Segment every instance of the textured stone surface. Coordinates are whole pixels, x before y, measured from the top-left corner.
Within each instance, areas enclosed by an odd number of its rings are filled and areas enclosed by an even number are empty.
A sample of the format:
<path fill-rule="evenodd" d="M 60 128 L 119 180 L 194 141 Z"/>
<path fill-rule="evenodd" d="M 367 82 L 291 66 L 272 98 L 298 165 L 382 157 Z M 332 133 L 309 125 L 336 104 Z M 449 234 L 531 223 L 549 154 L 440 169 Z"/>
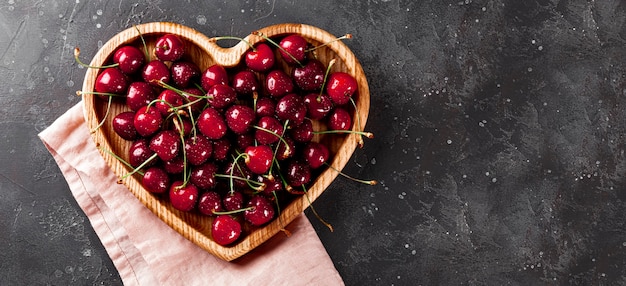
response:
<path fill-rule="evenodd" d="M 210 36 L 243 36 L 260 27 L 283 22 L 300 22 L 319 26 L 338 36 L 351 32 L 355 38 L 346 42 L 360 59 L 368 77 L 373 108 L 366 129 L 375 133 L 344 171 L 354 177 L 379 179 L 379 186 L 365 186 L 340 177 L 314 205 L 318 213 L 335 227 L 331 233 L 307 211 L 346 285 L 483 284 L 535 285 L 540 284 L 626 284 L 626 187 L 622 186 L 626 178 L 626 118 L 626 4 L 622 1 L 495 0 L 491 1 L 195 1 L 5 1 L 0 3 L 0 145 L 0 256 L 0 285 L 52 285 L 120 284 L 119 276 L 90 225 L 72 197 L 61 174 L 36 135 L 79 100 L 73 93 L 81 87 L 84 71 L 73 62 L 72 49 L 79 45 L 84 56 L 92 55 L 111 36 L 133 24 L 156 21 L 175 21 L 192 27 Z"/>

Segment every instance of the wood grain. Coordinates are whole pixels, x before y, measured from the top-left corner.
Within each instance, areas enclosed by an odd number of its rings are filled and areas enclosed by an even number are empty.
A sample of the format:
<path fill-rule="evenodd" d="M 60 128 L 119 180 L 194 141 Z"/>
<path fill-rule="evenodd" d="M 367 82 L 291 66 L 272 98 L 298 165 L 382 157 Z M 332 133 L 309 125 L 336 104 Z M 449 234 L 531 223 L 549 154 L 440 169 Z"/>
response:
<path fill-rule="evenodd" d="M 301 196 L 295 199 L 283 209 L 278 218 L 262 228 L 248 230 L 244 238 L 232 246 L 224 247 L 212 241 L 210 231 L 212 218 L 193 212 L 182 212 L 173 208 L 168 201 L 152 194 L 144 189 L 138 175 L 126 177 L 120 181 L 149 209 L 163 221 L 183 236 L 203 249 L 224 260 L 231 261 L 247 253 L 276 234 L 309 206 L 309 200 L 312 202 L 319 197 L 338 175 L 337 171 L 328 168 L 320 174 L 308 190 L 308 198 Z M 97 53 L 91 62 L 91 66 L 101 66 L 110 61 L 115 50 L 122 45 L 134 45 L 143 49 L 140 33 L 145 40 L 149 51 L 151 51 L 157 38 L 166 33 L 178 34 L 185 42 L 187 59 L 192 60 L 203 70 L 213 64 L 220 64 L 227 67 L 239 66 L 241 57 L 250 47 L 244 42 L 239 42 L 233 47 L 221 47 L 215 41 L 192 29 L 179 24 L 164 22 L 142 24 L 125 30 L 108 40 Z M 365 126 L 368 116 L 370 105 L 368 84 L 360 63 L 348 47 L 342 41 L 334 41 L 335 36 L 317 27 L 302 24 L 284 23 L 257 30 L 270 38 L 299 33 L 314 45 L 333 42 L 314 51 L 315 56 L 326 65 L 333 57 L 337 60 L 331 71 L 343 71 L 352 74 L 358 81 L 358 91 L 354 98 L 358 112 L 353 112 L 353 128 L 358 130 Z M 98 146 L 104 159 L 118 177 L 122 177 L 131 170 L 110 153 L 118 154 L 122 159 L 127 160 L 130 142 L 120 138 L 112 129 L 111 122 L 115 114 L 129 110 L 122 100 L 114 100 L 108 115 L 106 117 L 107 101 L 88 93 L 93 91 L 99 69 L 88 69 L 82 86 L 85 117 L 93 139 Z M 330 163 L 333 169 L 342 170 L 349 160 L 358 145 L 359 135 L 328 135 L 316 136 L 314 140 L 320 141 L 328 145 L 332 155 Z M 252 44 L 265 40 L 261 36 L 251 34 L 244 38 Z M 103 119 L 105 124 L 97 128 Z"/>

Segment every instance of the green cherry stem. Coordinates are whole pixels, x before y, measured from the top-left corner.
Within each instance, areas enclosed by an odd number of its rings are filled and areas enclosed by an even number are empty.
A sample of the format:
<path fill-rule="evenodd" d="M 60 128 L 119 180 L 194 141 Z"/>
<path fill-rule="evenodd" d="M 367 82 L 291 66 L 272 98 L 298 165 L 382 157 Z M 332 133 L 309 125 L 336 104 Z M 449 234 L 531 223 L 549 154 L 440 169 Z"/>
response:
<path fill-rule="evenodd" d="M 250 210 L 252 210 L 256 207 L 252 206 L 250 207 L 248 207 L 234 210 L 228 211 L 213 211 L 213 214 L 218 215 L 228 215 L 235 214 L 243 212 Z"/>
<path fill-rule="evenodd" d="M 346 39 L 352 39 L 352 34 L 350 34 L 348 33 L 341 37 L 339 37 L 333 40 L 318 46 L 316 46 L 306 50 L 306 52 L 310 52 L 322 47 L 326 46 L 334 42 Z"/>
<path fill-rule="evenodd" d="M 329 164 L 327 163 L 323 163 L 331 169 L 335 171 L 344 177 L 354 181 L 357 182 L 369 185 L 373 185 L 371 186 L 377 185 L 378 182 L 375 180 L 364 180 L 355 178 L 348 175 L 335 168 Z"/>
<path fill-rule="evenodd" d="M 119 64 L 115 64 L 100 66 L 92 66 L 88 64 L 83 63 L 79 58 L 80 54 L 80 49 L 77 47 L 75 47 L 74 52 L 74 57 L 76 62 L 80 65 L 87 68 L 101 69 L 104 68 L 116 67 L 120 65 Z"/>
<path fill-rule="evenodd" d="M 144 54 L 146 58 L 146 62 L 150 57 L 149 56 L 147 45 L 142 33 L 137 26 L 138 25 L 133 25 L 133 26 L 137 31 L 141 40 L 144 50 Z"/>
<path fill-rule="evenodd" d="M 113 97 L 109 96 L 108 99 L 107 106 L 105 114 L 102 119 L 96 127 L 92 130 L 90 130 L 91 133 L 95 133 L 105 122 L 110 112 Z"/>
<path fill-rule="evenodd" d="M 318 220 L 326 226 L 327 226 L 332 233 L 334 230 L 331 224 L 327 222 L 323 219 L 321 217 L 317 212 L 313 206 L 308 194 L 306 187 L 304 185 L 302 186 L 304 193 L 304 194 L 309 204 L 309 206 L 311 209 L 311 210 Z"/>
<path fill-rule="evenodd" d="M 328 76 L 330 73 L 331 67 L 335 64 L 336 60 L 334 57 L 328 64 L 325 74 L 323 82 L 321 87 L 320 92 L 317 99 L 319 103 L 320 100 L 321 102 L 321 97 L 324 91 Z"/>
<path fill-rule="evenodd" d="M 121 162 L 125 165 L 130 168 L 134 168 L 131 164 L 126 161 L 111 151 L 102 147 L 98 144 L 97 148 L 100 150 L 101 150 L 112 156 L 116 159 Z M 145 174 L 141 171 L 137 171 L 138 174 L 142 175 Z"/>
<path fill-rule="evenodd" d="M 252 50 L 256 52 L 256 49 L 253 44 L 243 38 L 232 36 L 218 36 L 220 37 L 215 37 L 209 40 L 216 42 L 220 40 L 238 40 L 247 44 Z"/>
<path fill-rule="evenodd" d="M 130 172 L 121 177 L 122 180 L 134 174 L 139 172 L 139 170 L 143 168 L 150 163 L 150 162 L 158 157 L 159 156 L 155 153 L 141 164 Z"/>

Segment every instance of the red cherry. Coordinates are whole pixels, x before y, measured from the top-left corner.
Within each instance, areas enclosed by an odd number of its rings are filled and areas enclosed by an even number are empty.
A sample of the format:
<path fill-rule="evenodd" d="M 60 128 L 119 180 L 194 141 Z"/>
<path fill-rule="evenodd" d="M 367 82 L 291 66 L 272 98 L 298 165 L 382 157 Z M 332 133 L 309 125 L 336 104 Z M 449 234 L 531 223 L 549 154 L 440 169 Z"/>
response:
<path fill-rule="evenodd" d="M 287 182 L 291 187 L 297 187 L 302 186 L 310 182 L 311 176 L 311 171 L 309 165 L 299 161 L 291 161 L 287 166 L 286 171 L 285 169 Z"/>
<path fill-rule="evenodd" d="M 225 160 L 228 156 L 230 151 L 231 144 L 229 140 L 225 138 L 221 138 L 223 139 L 215 140 L 213 143 L 213 156 L 214 160 L 221 161 Z"/>
<path fill-rule="evenodd" d="M 302 97 L 294 93 L 286 95 L 278 100 L 275 111 L 278 118 L 283 121 L 289 120 L 288 127 L 295 127 L 299 125 L 304 121 L 306 114 L 306 107 L 302 98 Z"/>
<path fill-rule="evenodd" d="M 211 106 L 217 109 L 221 109 L 230 106 L 237 98 L 237 94 L 235 90 L 231 87 L 227 85 L 223 84 L 215 84 L 208 89 L 207 92 L 208 101 Z"/>
<path fill-rule="evenodd" d="M 248 51 L 245 55 L 245 60 L 247 67 L 254 71 L 259 72 L 264 72 L 268 70 L 273 67 L 275 60 L 274 52 L 271 47 L 264 43 L 260 43 L 255 46 L 256 51 L 252 50 Z"/>
<path fill-rule="evenodd" d="M 300 66 L 293 69 L 292 73 L 292 77 L 297 86 L 301 89 L 305 91 L 312 91 L 321 89 L 324 82 L 325 74 L 325 67 L 320 61 L 315 59 L 310 59 L 304 66 Z"/>
<path fill-rule="evenodd" d="M 257 123 L 258 129 L 256 129 L 254 137 L 259 144 L 271 144 L 277 142 L 284 133 L 284 129 L 282 125 L 279 120 L 272 116 L 264 116 L 259 119 Z"/>
<path fill-rule="evenodd" d="M 131 110 L 136 111 L 142 107 L 147 106 L 151 102 L 157 98 L 157 95 L 154 91 L 153 87 L 149 84 L 145 82 L 140 81 L 136 81 L 131 83 L 128 88 L 126 99 L 126 104 Z"/>
<path fill-rule="evenodd" d="M 172 81 L 180 88 L 186 88 L 190 85 L 192 81 L 200 76 L 200 69 L 195 63 L 186 61 L 173 62 L 170 68 Z"/>
<path fill-rule="evenodd" d="M 183 95 L 187 100 L 189 102 L 195 102 L 190 106 L 192 107 L 192 111 L 197 112 L 201 112 L 204 108 L 206 104 L 206 99 L 203 98 L 204 94 L 203 93 L 200 89 L 191 87 L 193 88 L 189 88 L 183 89 Z"/>
<path fill-rule="evenodd" d="M 234 89 L 235 89 L 237 93 L 247 95 L 259 90 L 259 84 L 255 74 L 252 71 L 244 70 L 237 73 L 233 76 L 232 85 Z"/>
<path fill-rule="evenodd" d="M 229 245 L 237 240 L 241 234 L 242 230 L 241 228 L 241 224 L 232 217 L 228 215 L 219 215 L 213 220 L 211 230 L 211 234 L 214 241 L 219 244 L 223 246 Z"/>
<path fill-rule="evenodd" d="M 227 126 L 220 112 L 215 109 L 208 107 L 202 111 L 197 121 L 197 126 L 200 132 L 206 136 L 210 139 L 214 140 L 222 138 L 226 134 L 227 130 Z"/>
<path fill-rule="evenodd" d="M 211 216 L 215 215 L 214 212 L 219 212 L 223 211 L 222 200 L 219 194 L 215 192 L 211 191 L 207 191 L 202 194 L 199 199 L 198 204 L 198 209 L 202 214 L 206 215 Z"/>
<path fill-rule="evenodd" d="M 155 154 L 154 151 L 150 150 L 149 146 L 149 142 L 145 139 L 138 139 L 132 143 L 129 149 L 129 164 L 135 168 L 141 165 L 149 159 Z M 148 166 L 154 165 L 156 161 L 152 160 L 153 161 L 147 162 Z"/>
<path fill-rule="evenodd" d="M 186 164 L 183 159 L 182 156 L 177 156 L 170 160 L 163 162 L 163 167 L 166 172 L 170 174 L 181 174 L 185 169 L 185 164 Z"/>
<path fill-rule="evenodd" d="M 328 119 L 328 125 L 329 129 L 334 130 L 349 130 L 351 126 L 352 122 L 351 116 L 348 111 L 343 108 L 338 107 L 333 110 L 330 115 Z"/>
<path fill-rule="evenodd" d="M 358 85 L 354 77 L 347 73 L 343 72 L 334 72 L 329 75 L 326 87 L 326 91 L 329 96 L 336 105 L 342 105 L 348 103 L 353 95 L 358 89 Z"/>
<path fill-rule="evenodd" d="M 265 82 L 265 88 L 268 94 L 276 98 L 281 97 L 289 93 L 293 92 L 294 86 L 292 79 L 285 72 L 281 70 L 273 70 L 267 74 Z"/>
<path fill-rule="evenodd" d="M 259 195 L 254 195 L 250 200 L 247 205 L 247 207 L 251 207 L 251 209 L 244 211 L 244 218 L 254 226 L 260 226 L 265 224 L 271 220 L 274 216 L 275 212 L 273 207 L 270 201 L 263 196 Z"/>
<path fill-rule="evenodd" d="M 298 126 L 291 129 L 290 132 L 291 136 L 295 141 L 300 142 L 308 142 L 312 140 L 314 136 L 314 132 L 311 120 L 307 119 L 305 119 L 302 124 Z"/>
<path fill-rule="evenodd" d="M 228 126 L 234 133 L 238 134 L 242 134 L 248 131 L 252 124 L 255 119 L 255 115 L 254 110 L 250 107 L 246 105 L 233 105 L 227 109 L 225 113 L 226 121 Z"/>
<path fill-rule="evenodd" d="M 138 136 L 137 130 L 135 128 L 133 123 L 134 119 L 135 113 L 131 111 L 122 112 L 117 115 L 113 118 L 112 125 L 114 131 L 122 138 L 126 140 L 135 140 Z"/>
<path fill-rule="evenodd" d="M 212 151 L 212 142 L 207 138 L 203 135 L 199 134 L 197 136 L 191 137 L 185 139 L 184 149 L 186 153 L 186 158 L 188 163 L 192 165 L 200 165 L 204 163 L 211 157 Z"/>
<path fill-rule="evenodd" d="M 155 54 L 160 60 L 165 61 L 174 61 L 179 60 L 183 56 L 185 51 L 185 47 L 183 42 L 177 35 L 173 34 L 165 34 L 157 39 L 155 46 Z"/>
<path fill-rule="evenodd" d="M 209 90 L 209 88 L 216 84 L 224 84 L 224 85 L 228 84 L 228 75 L 224 67 L 220 65 L 212 65 L 204 71 L 201 77 L 201 85 L 204 90 Z"/>
<path fill-rule="evenodd" d="M 257 99 L 256 106 L 256 113 L 258 117 L 270 116 L 274 116 L 275 112 L 276 103 L 272 98 L 266 97 L 262 97 Z"/>
<path fill-rule="evenodd" d="M 175 158 L 179 153 L 181 149 L 181 143 L 179 135 L 175 131 L 171 130 L 164 130 L 159 132 L 151 138 L 150 143 L 150 149 L 158 155 L 161 160 L 165 161 L 169 161 Z"/>
<path fill-rule="evenodd" d="M 333 107 L 333 103 L 330 97 L 325 94 L 311 93 L 304 96 L 304 102 L 307 107 L 307 116 L 312 119 L 319 120 L 327 116 L 327 114 L 331 111 Z"/>
<path fill-rule="evenodd" d="M 213 189 L 217 185 L 217 181 L 215 179 L 215 175 L 218 170 L 218 166 L 211 162 L 205 162 L 207 163 L 197 166 L 193 166 L 190 176 L 190 182 L 199 188 L 204 190 Z"/>
<path fill-rule="evenodd" d="M 238 210 L 243 208 L 244 201 L 244 197 L 242 193 L 238 191 L 234 191 L 232 192 L 228 192 L 223 198 L 223 205 L 227 211 L 231 211 Z"/>
<path fill-rule="evenodd" d="M 163 117 L 166 117 L 173 112 L 173 108 L 179 107 L 185 103 L 185 99 L 181 95 L 176 92 L 172 90 L 164 89 L 157 98 L 158 101 L 155 104 L 155 106 L 159 111 Z"/>
<path fill-rule="evenodd" d="M 107 68 L 98 74 L 94 87 L 95 92 L 104 93 L 121 94 L 125 94 L 127 89 L 129 85 L 128 79 L 124 73 L 120 69 L 116 67 L 110 67 L 112 68 Z"/>
<path fill-rule="evenodd" d="M 156 60 L 152 60 L 144 66 L 142 73 L 142 77 L 144 81 L 154 86 L 160 86 L 159 82 L 161 81 L 165 83 L 169 83 L 171 77 L 169 68 L 162 61 Z"/>
<path fill-rule="evenodd" d="M 178 210 L 185 211 L 190 211 L 194 209 L 198 200 L 198 189 L 192 184 L 188 184 L 184 185 L 184 182 L 180 181 L 176 181 L 171 184 L 169 191 L 169 195 L 170 201 L 173 207 Z"/>
<path fill-rule="evenodd" d="M 259 145 L 257 146 L 251 146 L 246 148 L 244 152 L 248 155 L 245 158 L 245 162 L 247 166 L 253 173 L 258 174 L 263 174 L 267 173 L 273 161 L 274 156 L 273 151 L 269 146 L 265 145 Z"/>
<path fill-rule="evenodd" d="M 133 123 L 137 131 L 140 135 L 145 137 L 149 136 L 153 134 L 160 129 L 163 122 L 163 119 L 160 112 L 154 107 L 143 106 L 135 114 Z"/>
<path fill-rule="evenodd" d="M 145 56 L 143 52 L 137 47 L 128 45 L 118 48 L 114 54 L 113 61 L 118 64 L 121 71 L 125 74 L 130 75 L 135 73 L 140 70 L 143 66 L 145 62 Z"/>
<path fill-rule="evenodd" d="M 168 173 L 160 167 L 156 167 L 154 166 L 147 169 L 144 173 L 142 180 L 142 184 L 146 190 L 152 193 L 164 193 L 168 190 L 170 185 L 170 181 Z"/>
<path fill-rule="evenodd" d="M 306 58 L 306 49 L 308 45 L 307 41 L 301 36 L 296 34 L 292 34 L 284 38 L 280 41 L 279 46 L 283 49 L 279 49 L 281 55 L 284 61 L 290 64 L 295 64 L 298 62 L 302 63 Z"/>
<path fill-rule="evenodd" d="M 296 147 L 295 142 L 292 138 L 288 136 L 284 136 L 282 140 L 278 143 L 278 145 L 276 153 L 276 158 L 278 161 L 282 161 L 292 157 L 295 153 Z M 283 139 L 286 143 L 286 146 L 283 141 Z"/>
<path fill-rule="evenodd" d="M 309 142 L 303 149 L 304 158 L 305 160 L 311 168 L 315 169 L 320 167 L 326 163 L 329 158 L 329 151 L 326 145 L 322 144 L 318 142 Z"/>

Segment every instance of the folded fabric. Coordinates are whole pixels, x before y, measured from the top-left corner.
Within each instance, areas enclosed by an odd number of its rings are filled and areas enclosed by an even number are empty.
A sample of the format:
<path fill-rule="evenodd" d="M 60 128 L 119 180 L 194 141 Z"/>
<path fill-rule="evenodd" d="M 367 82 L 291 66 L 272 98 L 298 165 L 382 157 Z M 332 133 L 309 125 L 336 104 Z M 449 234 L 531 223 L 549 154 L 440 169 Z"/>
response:
<path fill-rule="evenodd" d="M 184 238 L 159 219 L 148 209 L 123 185 L 116 183 L 117 178 L 103 160 L 90 137 L 83 115 L 82 102 L 70 109 L 45 130 L 38 135 L 56 161 L 67 181 L 71 192 L 85 213 L 117 269 L 124 285 L 343 285 L 343 281 L 306 216 L 301 215 L 286 227 L 293 234 L 289 237 L 278 234 L 259 247 L 233 262 L 227 262 L 217 258 Z"/>

